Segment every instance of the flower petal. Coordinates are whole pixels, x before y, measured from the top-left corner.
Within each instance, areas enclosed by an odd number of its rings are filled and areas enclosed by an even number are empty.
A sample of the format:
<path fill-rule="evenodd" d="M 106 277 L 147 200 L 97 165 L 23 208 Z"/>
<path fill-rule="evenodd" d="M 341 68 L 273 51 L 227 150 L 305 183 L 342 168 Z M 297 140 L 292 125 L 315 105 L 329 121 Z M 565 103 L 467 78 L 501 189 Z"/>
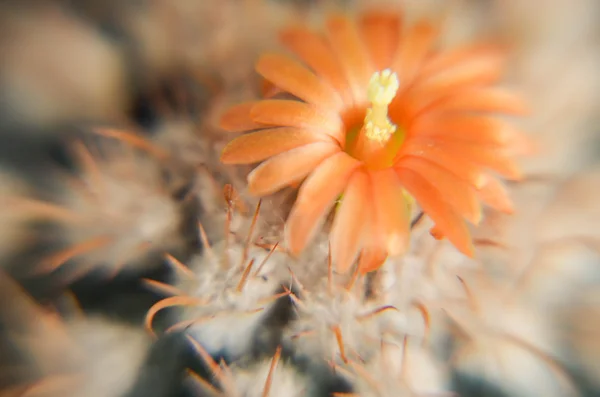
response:
<path fill-rule="evenodd" d="M 452 153 L 445 152 L 443 149 L 435 145 L 427 147 L 411 142 L 406 142 L 401 149 L 400 155 L 396 157 L 395 164 L 405 157 L 414 157 L 426 160 L 448 170 L 474 187 L 479 187 L 483 185 L 485 171 L 477 165 L 464 159 L 455 157 Z"/>
<path fill-rule="evenodd" d="M 254 121 L 262 124 L 293 127 L 306 129 L 324 133 L 334 138 L 342 145 L 345 140 L 343 122 L 337 114 L 328 112 L 309 104 L 293 100 L 262 100 L 252 108 L 251 115 Z"/>
<path fill-rule="evenodd" d="M 394 256 L 402 254 L 408 250 L 410 230 L 410 221 L 409 208 L 400 181 L 393 168 L 388 168 L 383 170 L 368 173 L 371 179 L 373 194 L 373 201 L 371 204 L 375 209 L 375 219 L 381 234 L 382 242 L 385 247 L 388 254 Z"/>
<path fill-rule="evenodd" d="M 327 35 L 332 49 L 336 55 L 344 71 L 347 80 L 352 90 L 355 104 L 363 104 L 367 99 L 367 87 L 372 75 L 376 70 L 369 60 L 368 52 L 355 24 L 351 20 L 344 16 L 335 16 L 328 19 L 326 23 L 327 27 Z"/>
<path fill-rule="evenodd" d="M 264 196 L 275 192 L 286 186 L 299 180 L 307 175 L 325 159 L 339 151 L 339 149 L 335 144 L 326 142 L 317 142 L 299 147 L 280 154 L 264 162 L 254 169 L 248 176 L 248 184 L 249 192 L 256 196 Z"/>
<path fill-rule="evenodd" d="M 521 97 L 512 91 L 507 89 L 492 87 L 474 87 L 469 89 L 463 90 L 444 98 L 435 104 L 435 110 L 459 112 L 460 111 L 481 112 L 500 113 L 514 115 L 524 115 L 529 112 L 529 108 Z"/>
<path fill-rule="evenodd" d="M 381 244 L 375 243 L 374 245 L 370 245 L 365 247 L 361 253 L 359 259 L 359 263 L 358 265 L 360 274 L 366 274 L 377 270 L 383 266 L 388 256 L 387 253 Z"/>
<path fill-rule="evenodd" d="M 281 40 L 285 46 L 297 55 L 302 60 L 320 77 L 329 83 L 340 95 L 346 105 L 351 105 L 353 102 L 352 93 L 344 76 L 342 67 L 329 46 L 325 39 L 304 28 L 290 28 L 283 31 L 281 35 Z"/>
<path fill-rule="evenodd" d="M 441 240 L 445 237 L 444 235 L 437 225 L 434 225 L 430 230 L 430 235 L 437 240 Z"/>
<path fill-rule="evenodd" d="M 435 25 L 428 21 L 423 21 L 410 27 L 408 31 L 401 37 L 392 67 L 401 77 L 403 85 L 411 83 L 432 49 L 433 45 L 439 34 L 439 28 Z"/>
<path fill-rule="evenodd" d="M 262 98 L 267 99 L 275 97 L 277 95 L 281 94 L 283 91 L 278 87 L 270 81 L 264 78 L 263 78 L 261 82 L 260 88 L 261 96 Z"/>
<path fill-rule="evenodd" d="M 460 91 L 477 86 L 490 84 L 495 82 L 501 77 L 505 61 L 505 54 L 499 48 L 486 46 L 488 47 L 462 48 L 449 55 L 442 54 L 425 63 L 422 68 L 412 87 L 397 97 L 390 107 L 390 112 L 400 114 L 406 118 L 416 115 L 423 109 L 450 95 L 460 95 Z"/>
<path fill-rule="evenodd" d="M 497 210 L 511 215 L 514 211 L 512 202 L 510 199 L 507 191 L 503 184 L 498 179 L 488 175 L 485 179 L 484 185 L 478 190 L 478 195 L 481 201 L 482 201 L 491 207 Z"/>
<path fill-rule="evenodd" d="M 358 264 L 358 269 L 361 274 L 365 274 L 379 269 L 385 262 L 388 256 L 384 241 L 381 239 L 382 235 L 376 220 L 376 211 L 374 206 L 369 206 L 364 209 L 367 217 L 364 226 L 364 237 L 363 248 L 360 254 Z"/>
<path fill-rule="evenodd" d="M 333 110 L 340 110 L 342 103 L 339 96 L 332 87 L 322 82 L 317 76 L 302 65 L 286 56 L 274 54 L 266 54 L 261 56 L 256 65 L 257 72 L 281 89 L 307 102 L 319 107 L 324 107 Z"/>
<path fill-rule="evenodd" d="M 371 11 L 363 13 L 359 21 L 359 25 L 364 41 L 372 59 L 374 67 L 378 70 L 383 70 L 391 65 L 397 49 L 400 36 L 401 19 L 399 14 L 388 11 Z"/>
<path fill-rule="evenodd" d="M 365 209 L 368 205 L 369 193 L 369 185 L 366 173 L 359 170 L 353 174 L 344 193 L 341 203 L 336 212 L 330 235 L 332 260 L 338 272 L 343 273 L 347 272 L 355 261 L 361 249 L 361 242 L 363 235 L 363 228 L 365 220 Z"/>
<path fill-rule="evenodd" d="M 505 121 L 489 117 L 466 114 L 456 114 L 454 115 L 442 115 L 435 117 L 427 117 L 417 121 L 413 127 L 411 132 L 415 135 L 432 137 L 437 139 L 451 142 L 501 146 L 506 145 L 510 142 L 515 133 L 515 129 Z"/>
<path fill-rule="evenodd" d="M 489 51 L 473 56 L 466 57 L 459 62 L 429 76 L 425 74 L 421 75 L 418 82 L 415 82 L 415 93 L 427 95 L 435 91 L 447 93 L 460 88 L 470 86 L 494 83 L 501 77 L 504 69 L 505 58 L 503 53 L 499 51 Z"/>
<path fill-rule="evenodd" d="M 416 200 L 424 211 L 434 222 L 444 236 L 463 253 L 471 258 L 474 254 L 474 250 L 469 231 L 461 217 L 452 209 L 437 189 L 421 176 L 410 170 L 401 168 L 397 170 L 398 175 L 402 183 L 408 191 Z"/>
<path fill-rule="evenodd" d="M 378 270 L 386 261 L 388 254 L 382 236 L 381 230 L 377 221 L 377 215 L 375 205 L 368 205 L 363 209 L 364 217 L 362 249 L 359 256 L 358 265 L 358 271 L 363 274 Z M 371 177 L 368 177 L 367 198 L 370 203 L 374 202 L 373 182 Z"/>
<path fill-rule="evenodd" d="M 329 139 L 321 134 L 306 130 L 290 127 L 281 127 L 277 128 L 267 129 L 247 134 L 242 135 L 229 142 L 223 150 L 221 157 L 221 162 L 228 164 L 249 164 L 259 162 L 271 157 L 295 148 L 315 142 L 323 141 Z"/>
<path fill-rule="evenodd" d="M 436 146 L 441 151 L 446 152 L 456 159 L 463 159 L 479 166 L 496 172 L 505 178 L 511 180 L 518 180 L 522 179 L 522 174 L 517 164 L 500 150 L 488 147 L 444 140 L 438 140 L 424 136 L 415 136 L 410 139 L 410 144 L 415 146 L 409 146 L 408 139 L 404 146 L 412 147 L 412 153 L 417 154 L 421 154 L 427 151 L 431 152 Z"/>
<path fill-rule="evenodd" d="M 424 160 L 414 157 L 407 157 L 399 162 L 396 167 L 408 169 L 418 174 L 435 187 L 455 211 L 472 223 L 477 224 L 481 221 L 482 211 L 475 188 L 443 168 Z"/>
<path fill-rule="evenodd" d="M 485 58 L 490 57 L 494 58 L 502 55 L 503 51 L 499 46 L 486 43 L 477 43 L 467 46 L 461 46 L 451 50 L 440 52 L 428 60 L 422 69 L 419 77 L 419 81 L 424 81 L 446 70 L 453 69 L 470 60 L 476 58 Z"/>
<path fill-rule="evenodd" d="M 510 138 L 506 146 L 506 152 L 514 156 L 524 155 L 529 156 L 536 155 L 534 154 L 539 153 L 539 142 L 532 137 L 527 135 L 521 131 L 516 131 Z"/>
<path fill-rule="evenodd" d="M 253 120 L 250 114 L 252 108 L 260 101 L 251 101 L 238 104 L 230 108 L 221 116 L 220 123 L 220 127 L 227 132 L 240 132 L 258 129 L 266 126 Z"/>
<path fill-rule="evenodd" d="M 286 224 L 285 237 L 289 251 L 295 255 L 299 254 L 316 233 L 322 225 L 329 211 L 337 198 L 347 185 L 349 179 L 360 163 L 344 152 L 339 152 L 324 160 L 305 181 L 299 191 L 297 199 Z"/>
<path fill-rule="evenodd" d="M 528 108 L 520 97 L 508 90 L 492 87 L 469 87 L 448 92 L 444 90 L 431 92 L 427 91 L 419 93 L 409 93 L 392 105 L 391 114 L 400 113 L 404 120 L 412 120 L 418 117 L 441 114 L 453 114 L 462 112 L 477 113 L 475 112 L 501 113 L 515 115 L 522 115 L 528 112 Z"/>

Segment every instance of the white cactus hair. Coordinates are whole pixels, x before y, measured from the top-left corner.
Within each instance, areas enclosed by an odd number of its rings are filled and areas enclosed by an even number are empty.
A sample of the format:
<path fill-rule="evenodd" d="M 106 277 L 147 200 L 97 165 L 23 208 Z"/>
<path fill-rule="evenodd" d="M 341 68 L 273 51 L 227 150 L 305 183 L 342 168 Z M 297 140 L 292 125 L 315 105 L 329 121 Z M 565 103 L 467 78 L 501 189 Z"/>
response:
<path fill-rule="evenodd" d="M 297 258 L 290 257 L 275 245 L 268 250 L 256 246 L 253 239 L 261 208 L 259 203 L 252 218 L 230 213 L 234 203 L 229 203 L 223 231 L 233 235 L 211 245 L 204 235 L 205 251 L 190 262 L 190 271 L 177 261 L 172 261 L 181 274 L 180 280 L 174 287 L 154 285 L 175 296 L 160 301 L 148 314 L 147 327 L 152 329 L 152 320 L 158 311 L 171 306 L 185 306 L 179 317 L 181 321 L 169 330 L 185 330 L 206 357 L 223 356 L 235 366 L 272 350 L 274 344 L 286 346 L 295 360 L 308 360 L 309 366 L 315 368 L 327 362 L 331 370 L 360 385 L 367 396 L 378 391 L 369 389 L 374 383 L 368 376 L 368 368 L 375 371 L 383 355 L 382 344 L 386 339 L 402 345 L 402 341 L 410 339 L 410 343 L 405 343 L 418 358 L 421 367 L 425 362 L 435 363 L 437 359 L 428 352 L 430 313 L 425 304 L 417 300 L 413 290 L 399 292 L 406 271 L 400 270 L 423 262 L 415 257 L 411 266 L 411 260 L 389 261 L 376 275 L 360 276 L 356 272 L 342 275 L 334 274 L 329 256 L 326 232 L 320 234 L 310 250 Z M 381 387 L 388 389 L 386 396 L 399 385 L 408 382 L 410 390 L 418 387 L 395 372 L 382 381 Z M 448 367 L 438 363 L 429 368 L 440 380 L 437 386 L 441 389 L 447 387 Z M 274 328 L 270 323 L 278 303 L 285 306 L 282 310 L 288 318 Z M 233 218 L 237 218 L 237 230 L 247 230 L 249 234 L 243 238 L 232 231 Z M 424 276 L 418 272 L 413 276 L 414 288 L 425 285 L 419 279 Z M 408 373 L 419 368 L 411 366 L 403 372 Z M 439 301 L 445 297 L 441 295 L 430 298 Z M 219 382 L 236 383 L 222 378 Z"/>
<path fill-rule="evenodd" d="M 0 259 L 4 260 L 26 244 L 27 237 L 29 233 L 28 222 L 35 220 L 38 217 L 31 211 L 23 211 L 18 209 L 18 203 L 27 207 L 26 202 L 31 193 L 25 184 L 21 181 L 10 171 L 0 170 L 0 223 L 2 226 L 0 229 Z"/>
<path fill-rule="evenodd" d="M 298 397 L 307 395 L 306 382 L 305 376 L 299 374 L 296 369 L 281 361 L 281 348 L 276 349 L 271 359 L 248 364 L 237 363 L 230 366 L 222 361 L 219 364 L 212 359 L 199 343 L 192 340 L 192 344 L 196 349 L 206 364 L 213 372 L 221 390 L 217 389 L 202 379 L 194 375 L 192 379 L 198 389 L 204 393 L 212 396 L 235 397 L 260 397 L 270 395 L 275 395 L 285 397 Z"/>
<path fill-rule="evenodd" d="M 431 227 L 430 220 L 421 219 L 415 225 L 413 236 L 413 252 L 400 260 L 389 260 L 378 272 L 362 277 L 358 273 L 338 274 L 331 268 L 326 233 L 321 233 L 307 251 L 298 258 L 291 257 L 278 245 L 266 247 L 259 243 L 260 231 L 275 227 L 259 221 L 261 212 L 271 209 L 260 203 L 251 217 L 240 212 L 233 214 L 233 203 L 229 201 L 224 219 L 228 224 L 220 229 L 230 236 L 211 244 L 203 232 L 204 252 L 190 262 L 190 270 L 177 263 L 181 276 L 175 286 L 154 285 L 174 296 L 159 302 L 148 314 L 148 328 L 158 311 L 170 306 L 185 306 L 178 316 L 180 321 L 171 330 L 184 329 L 204 358 L 221 357 L 228 362 L 230 379 L 216 379 L 217 384 L 244 384 L 238 377 L 252 376 L 247 372 L 257 371 L 256 358 L 272 354 L 275 346 L 285 346 L 285 356 L 291 358 L 293 367 L 302 361 L 309 374 L 317 368 L 326 368 L 351 383 L 354 394 L 362 396 L 392 396 L 395 391 L 404 390 L 405 395 L 452 395 L 450 379 L 453 372 L 485 379 L 520 396 L 534 395 L 541 390 L 540 384 L 530 385 L 527 380 L 534 376 L 548 386 L 547 392 L 553 395 L 577 395 L 571 378 L 558 357 L 556 335 L 547 332 L 552 329 L 550 320 L 528 296 L 524 286 L 514 283 L 514 271 L 499 273 L 482 262 L 465 258 L 445 241 L 436 241 L 425 232 Z M 515 360 L 527 362 L 532 372 L 521 370 L 511 365 Z M 310 375 L 305 381 L 307 390 L 316 387 Z M 273 314 L 287 318 L 273 326 Z M 230 395 L 253 395 L 233 390 Z M 418 379 L 437 379 L 430 384 Z M 446 346 L 448 339 L 454 342 L 450 349 Z M 517 288 L 518 294 L 511 295 L 511 288 Z M 482 240 L 484 250 L 489 242 Z"/>
<path fill-rule="evenodd" d="M 122 395 L 128 391 L 137 379 L 139 369 L 150 347 L 150 338 L 140 328 L 116 322 L 102 317 L 87 317 L 76 311 L 70 312 L 64 320 L 57 311 L 40 305 L 6 274 L 2 273 L 0 279 L 4 303 L 0 309 L 0 320 L 3 325 L 3 337 L 13 345 L 23 367 L 8 367 L 3 369 L 14 385 L 5 395 L 40 397 L 55 397 L 67 395 L 75 397 L 97 397 Z"/>
<path fill-rule="evenodd" d="M 93 144 L 86 144 L 84 140 L 75 140 L 71 146 L 77 166 L 76 175 L 61 173 L 57 182 L 61 187 L 45 205 L 53 208 L 61 217 L 56 216 L 52 225 L 56 226 L 59 244 L 66 246 L 45 257 L 37 268 L 36 273 L 48 273 L 60 268 L 71 260 L 77 263 L 81 272 L 100 268 L 110 275 L 145 267 L 151 257 L 160 257 L 163 250 L 176 250 L 184 245 L 180 230 L 183 219 L 181 205 L 175 199 L 163 177 L 160 161 L 161 150 L 150 145 L 152 155 L 137 149 L 128 143 L 113 139 L 112 134 L 120 138 L 118 131 L 100 130 L 109 137 L 97 138 Z M 67 278 L 80 276 L 80 274 L 70 274 Z"/>

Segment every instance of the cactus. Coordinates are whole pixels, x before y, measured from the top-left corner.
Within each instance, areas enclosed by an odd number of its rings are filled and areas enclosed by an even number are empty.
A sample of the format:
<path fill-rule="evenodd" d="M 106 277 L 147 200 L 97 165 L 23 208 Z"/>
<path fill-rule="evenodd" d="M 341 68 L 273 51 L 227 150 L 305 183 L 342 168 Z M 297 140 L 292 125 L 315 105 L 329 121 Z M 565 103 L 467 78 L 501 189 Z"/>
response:
<path fill-rule="evenodd" d="M 177 103 L 159 109 L 158 116 L 143 133 L 120 120 L 114 127 L 96 127 L 90 139 L 72 141 L 76 176 L 49 172 L 58 188 L 43 194 L 3 172 L 0 176 L 0 219 L 3 223 L 0 257 L 2 269 L 33 269 L 29 274 L 58 273 L 64 288 L 92 270 L 103 270 L 106 283 L 115 275 L 140 283 L 162 297 L 147 310 L 144 327 L 118 324 L 111 319 L 60 309 L 65 300 L 44 296 L 37 305 L 5 275 L 0 273 L 0 321 L 28 376 L 13 362 L 6 374 L 17 383 L 7 396 L 163 396 L 182 384 L 196 396 L 245 397 L 396 397 L 478 395 L 470 383 L 484 383 L 509 396 L 586 396 L 582 378 L 596 384 L 598 294 L 597 169 L 585 169 L 586 155 L 566 165 L 570 153 L 582 153 L 598 85 L 591 73 L 598 57 L 571 36 L 557 37 L 542 16 L 534 21 L 510 19 L 528 7 L 517 1 L 467 3 L 467 10 L 442 7 L 435 1 L 402 1 L 363 15 L 359 0 L 352 2 L 364 41 L 356 40 L 347 17 L 326 18 L 328 44 L 288 21 L 317 27 L 328 5 L 319 4 L 315 13 L 292 14 L 285 4 L 243 5 L 258 18 L 252 20 L 231 2 L 216 3 L 175 0 L 170 4 L 150 1 L 145 15 L 129 4 L 121 22 L 134 42 L 143 44 L 139 56 L 151 64 L 138 82 L 151 85 L 141 95 L 154 95 L 162 82 L 148 81 L 183 63 L 183 79 L 166 80 Z M 391 65 L 383 31 L 398 31 L 397 10 L 406 15 L 400 61 Z M 32 265 L 15 254 L 28 250 L 28 232 L 42 245 L 50 240 L 51 253 Z M 259 54 L 260 49 L 276 50 L 274 25 L 285 28 L 281 38 L 310 68 L 285 55 Z M 503 64 L 497 46 L 469 46 L 482 31 L 511 55 Z M 559 0 L 553 4 L 566 13 L 548 13 L 563 30 L 573 17 Z M 162 25 L 177 46 L 167 49 L 148 26 Z M 173 277 L 155 281 L 146 270 L 160 268 L 163 261 Z M 582 62 L 548 61 L 548 55 L 567 52 Z M 222 10 L 202 16 L 212 23 L 193 25 L 196 10 L 208 11 Z M 194 354 L 190 364 L 179 355 L 176 339 Z M 506 70 L 508 90 L 492 87 Z M 178 350 L 173 356 L 152 349 L 152 339 L 165 350 Z M 172 359 L 175 375 L 157 364 Z M 561 64 L 567 72 L 562 80 L 554 77 Z M 581 9 L 574 6 L 572 13 L 585 23 Z M 420 23 L 422 15 L 434 15 L 432 23 Z M 439 46 L 426 47 L 439 32 Z M 34 120 L 62 120 L 63 114 Z M 335 59 L 347 61 L 336 70 Z M 152 387 L 164 377 L 167 385 Z M 376 68 L 364 60 L 369 53 Z M 189 367 L 182 382 L 180 369 Z M 242 38 L 247 27 L 257 28 Z M 528 154 L 514 161 L 512 154 Z"/>

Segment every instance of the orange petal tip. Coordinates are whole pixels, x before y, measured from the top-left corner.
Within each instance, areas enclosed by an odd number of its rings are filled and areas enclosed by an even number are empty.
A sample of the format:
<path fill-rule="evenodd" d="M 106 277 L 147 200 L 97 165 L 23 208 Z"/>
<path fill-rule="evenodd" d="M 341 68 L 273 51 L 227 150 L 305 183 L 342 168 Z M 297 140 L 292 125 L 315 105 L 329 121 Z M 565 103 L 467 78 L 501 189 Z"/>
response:
<path fill-rule="evenodd" d="M 536 140 L 531 137 L 522 133 L 512 137 L 511 141 L 507 144 L 515 154 L 526 156 L 533 156 L 538 154 L 542 151 L 540 143 Z"/>
<path fill-rule="evenodd" d="M 479 225 L 481 222 L 483 218 L 483 214 L 481 208 L 480 208 L 478 212 L 475 214 L 474 218 L 470 219 L 470 222 L 475 226 Z"/>
<path fill-rule="evenodd" d="M 435 226 L 430 229 L 430 234 L 434 239 L 438 240 L 438 241 L 443 239 L 444 237 L 443 233 Z"/>
<path fill-rule="evenodd" d="M 465 255 L 470 258 L 474 258 L 475 254 L 475 251 L 474 246 L 472 242 L 470 242 L 467 246 L 463 247 L 458 247 L 461 252 Z"/>
<path fill-rule="evenodd" d="M 470 258 L 474 258 L 474 246 L 471 240 L 466 243 L 460 246 L 456 245 L 455 246 L 460 252 Z M 445 236 L 441 230 L 436 226 L 435 226 L 430 229 L 430 235 L 435 239 L 439 241 L 444 240 Z"/>
<path fill-rule="evenodd" d="M 506 215 L 511 215 L 515 213 L 515 209 L 513 204 L 511 200 L 509 199 L 508 198 L 504 200 L 500 197 L 498 199 L 498 207 L 497 209 L 503 213 L 508 214 Z"/>
<path fill-rule="evenodd" d="M 393 234 L 387 237 L 387 248 L 389 256 L 398 256 L 403 254 L 407 252 L 409 247 L 409 239 L 407 235 Z"/>
<path fill-rule="evenodd" d="M 277 127 L 269 129 L 264 129 L 239 136 L 227 144 L 222 153 L 221 161 L 228 164 L 246 164 L 257 163 L 272 157 L 296 148 L 320 141 L 319 135 L 308 131 L 294 128 L 282 127 Z"/>
<path fill-rule="evenodd" d="M 268 99 L 273 97 L 282 92 L 282 90 L 280 89 L 274 84 L 270 81 L 264 78 L 263 78 L 261 82 L 260 90 L 263 98 Z"/>
<path fill-rule="evenodd" d="M 381 268 L 384 264 L 387 259 L 387 255 L 386 257 L 372 258 L 368 261 L 363 262 L 359 268 L 359 273 L 362 275 L 373 272 Z"/>
<path fill-rule="evenodd" d="M 265 126 L 252 120 L 250 113 L 252 108 L 256 105 L 257 101 L 251 101 L 238 104 L 231 107 L 222 114 L 219 123 L 220 128 L 227 132 L 235 133 L 252 130 L 263 127 Z"/>
<path fill-rule="evenodd" d="M 238 154 L 236 149 L 237 145 L 237 139 L 234 139 L 227 144 L 224 148 L 221 153 L 220 160 L 223 164 L 238 164 Z"/>

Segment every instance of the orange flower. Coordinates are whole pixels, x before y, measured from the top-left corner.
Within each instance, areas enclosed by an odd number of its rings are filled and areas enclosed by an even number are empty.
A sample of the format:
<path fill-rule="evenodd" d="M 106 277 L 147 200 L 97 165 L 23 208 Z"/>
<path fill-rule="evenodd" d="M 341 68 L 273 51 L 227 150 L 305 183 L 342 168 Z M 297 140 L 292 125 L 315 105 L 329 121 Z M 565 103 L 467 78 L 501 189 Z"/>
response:
<path fill-rule="evenodd" d="M 511 204 L 502 184 L 490 171 L 508 179 L 519 179 L 519 170 L 509 157 L 524 140 L 522 136 L 504 121 L 492 117 L 493 113 L 520 114 L 526 111 L 523 102 L 511 92 L 492 86 L 500 79 L 503 68 L 503 51 L 492 46 L 476 45 L 445 51 L 438 50 L 434 44 L 440 31 L 437 25 L 424 21 L 402 29 L 400 15 L 383 12 L 372 11 L 362 15 L 356 23 L 342 15 L 328 18 L 324 36 L 302 28 L 292 28 L 283 32 L 282 41 L 306 66 L 286 56 L 274 54 L 264 54 L 255 65 L 258 73 L 280 91 L 291 95 L 294 99 L 264 99 L 235 106 L 222 117 L 222 127 L 229 132 L 256 131 L 237 137 L 224 148 L 221 160 L 228 164 L 247 164 L 263 162 L 248 175 L 250 193 L 260 196 L 271 194 L 286 186 L 302 182 L 297 200 L 287 221 L 285 237 L 288 248 L 294 255 L 300 253 L 322 225 L 333 207 L 338 203 L 330 237 L 333 260 L 339 271 L 346 271 L 360 255 L 359 268 L 363 273 L 378 268 L 389 255 L 401 255 L 409 245 L 411 203 L 415 201 L 436 224 L 431 233 L 438 238 L 445 237 L 466 255 L 473 256 L 472 241 L 465 220 L 477 225 L 481 217 L 481 201 L 499 210 L 511 212 Z"/>

